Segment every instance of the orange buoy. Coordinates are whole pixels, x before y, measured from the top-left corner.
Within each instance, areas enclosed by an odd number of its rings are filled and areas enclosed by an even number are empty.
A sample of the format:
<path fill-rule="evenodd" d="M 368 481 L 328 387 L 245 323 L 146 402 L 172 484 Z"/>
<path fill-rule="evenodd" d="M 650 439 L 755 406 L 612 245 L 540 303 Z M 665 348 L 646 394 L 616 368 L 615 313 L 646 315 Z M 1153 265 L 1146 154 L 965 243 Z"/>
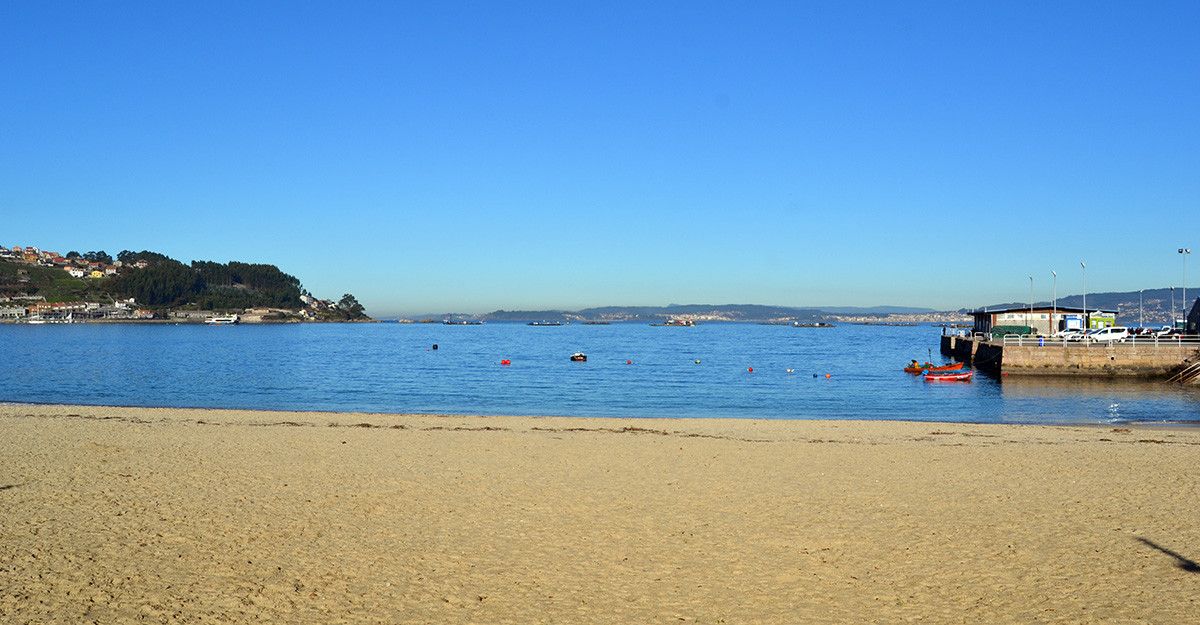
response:
<path fill-rule="evenodd" d="M 831 374 L 827 373 L 825 375 L 826 380 L 827 379 L 831 378 Z"/>
<path fill-rule="evenodd" d="M 511 365 L 511 360 L 507 359 L 502 359 L 500 362 L 501 365 L 506 366 Z"/>

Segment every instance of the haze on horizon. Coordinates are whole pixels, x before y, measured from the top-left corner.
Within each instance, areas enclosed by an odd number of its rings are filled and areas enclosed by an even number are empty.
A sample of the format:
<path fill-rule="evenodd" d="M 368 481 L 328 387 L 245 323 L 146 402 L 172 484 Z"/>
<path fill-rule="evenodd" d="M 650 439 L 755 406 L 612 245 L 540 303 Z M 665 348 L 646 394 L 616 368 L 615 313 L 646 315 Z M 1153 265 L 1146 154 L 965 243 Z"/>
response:
<path fill-rule="evenodd" d="M 217 2 L 198 5 L 82 2 L 0 5 L 1 76 L 0 245 L 35 244 L 60 251 L 151 249 L 179 258 L 276 263 L 321 298 L 353 292 L 373 316 L 679 303 L 756 303 L 789 306 L 909 306 L 945 309 L 1027 299 L 1031 274 L 1037 300 L 1050 299 L 1050 270 L 1057 270 L 1059 294 L 1083 292 L 1080 259 L 1087 259 L 1087 291 L 1121 291 L 1182 284 L 1180 247 L 1199 247 L 1200 43 L 1194 36 L 1200 5 L 1184 2 L 963 5 L 916 3 L 696 3 L 583 5 L 462 3 L 256 4 Z"/>

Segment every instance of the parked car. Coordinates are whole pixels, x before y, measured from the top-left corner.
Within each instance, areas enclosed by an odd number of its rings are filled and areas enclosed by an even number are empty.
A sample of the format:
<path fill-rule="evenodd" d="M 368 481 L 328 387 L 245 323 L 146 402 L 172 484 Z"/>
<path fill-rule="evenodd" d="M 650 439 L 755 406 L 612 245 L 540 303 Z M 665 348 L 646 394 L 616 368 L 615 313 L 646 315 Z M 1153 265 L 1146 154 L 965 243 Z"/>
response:
<path fill-rule="evenodd" d="M 1090 342 L 1125 342 L 1129 337 L 1129 332 L 1128 328 L 1120 326 L 1109 327 L 1090 330 L 1085 339 Z"/>
<path fill-rule="evenodd" d="M 1063 330 L 1053 335 L 1053 338 L 1069 342 L 1077 342 L 1082 340 L 1085 335 L 1084 330 L 1074 329 L 1070 329 L 1066 330 Z"/>
<path fill-rule="evenodd" d="M 1154 336 L 1161 338 L 1169 337 L 1178 334 L 1178 331 L 1174 329 L 1170 326 L 1163 326 L 1154 332 Z"/>

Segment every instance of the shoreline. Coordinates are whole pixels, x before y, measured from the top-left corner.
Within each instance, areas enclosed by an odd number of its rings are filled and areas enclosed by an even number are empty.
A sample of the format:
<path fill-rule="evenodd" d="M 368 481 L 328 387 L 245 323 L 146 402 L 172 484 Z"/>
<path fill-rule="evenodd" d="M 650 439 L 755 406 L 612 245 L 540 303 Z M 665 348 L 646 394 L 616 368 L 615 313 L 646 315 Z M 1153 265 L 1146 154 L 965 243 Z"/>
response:
<path fill-rule="evenodd" d="M 487 420 L 530 419 L 561 420 L 565 422 L 582 421 L 598 421 L 615 423 L 675 424 L 704 423 L 747 424 L 779 423 L 854 424 L 892 423 L 929 426 L 941 424 L 948 425 L 1071 428 L 1133 428 L 1178 429 L 1184 431 L 1200 430 L 1200 419 L 1183 421 L 1041 422 L 993 422 L 903 419 L 835 419 L 802 417 L 788 418 L 720 417 L 705 416 L 681 417 L 538 415 L 534 414 L 489 414 L 442 412 L 390 412 L 343 410 L 296 410 L 269 408 L 237 408 L 190 406 L 144 406 L 113 404 L 75 404 L 55 402 L 31 402 L 0 400 L 0 417 L 6 416 L 4 408 L 21 406 L 52 409 L 56 411 L 101 410 L 106 409 L 142 411 L 152 415 L 168 412 L 182 412 L 199 414 L 278 415 L 300 416 L 371 417 L 390 419 L 479 419 Z"/>
<path fill-rule="evenodd" d="M 106 622 L 581 623 L 1014 622 L 1187 622 L 1200 596 L 1200 530 L 1194 511 L 1200 491 L 1200 431 L 1195 428 L 973 424 L 930 422 L 457 416 L 4 404 L 0 406 L 0 586 L 0 622 Z"/>

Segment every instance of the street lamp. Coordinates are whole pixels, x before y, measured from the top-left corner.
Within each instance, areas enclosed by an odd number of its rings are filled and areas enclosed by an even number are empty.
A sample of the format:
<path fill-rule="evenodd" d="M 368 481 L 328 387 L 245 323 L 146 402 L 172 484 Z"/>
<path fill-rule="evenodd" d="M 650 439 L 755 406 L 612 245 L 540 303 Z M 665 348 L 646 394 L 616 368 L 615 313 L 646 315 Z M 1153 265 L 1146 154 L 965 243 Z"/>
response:
<path fill-rule="evenodd" d="M 1084 331 L 1086 332 L 1090 327 L 1090 323 L 1088 311 L 1086 303 L 1086 261 L 1081 260 L 1080 264 L 1082 269 L 1083 291 L 1083 297 Z"/>
<path fill-rule="evenodd" d="M 1143 301 L 1143 290 L 1139 290 L 1139 328 L 1145 328 L 1144 322 Z"/>
<path fill-rule="evenodd" d="M 1032 333 L 1033 326 L 1032 323 L 1034 302 L 1033 281 L 1033 277 L 1029 275 L 1030 286 L 1029 315 L 1029 319 L 1027 324 L 1030 328 Z"/>
<path fill-rule="evenodd" d="M 1183 293 L 1182 314 L 1186 320 L 1188 313 L 1188 304 L 1186 282 L 1187 270 L 1187 258 L 1191 252 L 1191 248 L 1179 248 L 1177 252 L 1183 256 Z"/>
<path fill-rule="evenodd" d="M 1056 292 L 1057 272 L 1052 270 L 1051 272 L 1052 276 L 1052 307 L 1051 324 L 1052 335 L 1057 332 L 1057 324 L 1055 320 L 1057 315 L 1056 302 Z"/>
<path fill-rule="evenodd" d="M 1170 326 L 1172 329 L 1176 329 L 1176 318 L 1174 309 L 1175 307 L 1175 287 L 1170 287 L 1171 296 L 1170 319 Z"/>

